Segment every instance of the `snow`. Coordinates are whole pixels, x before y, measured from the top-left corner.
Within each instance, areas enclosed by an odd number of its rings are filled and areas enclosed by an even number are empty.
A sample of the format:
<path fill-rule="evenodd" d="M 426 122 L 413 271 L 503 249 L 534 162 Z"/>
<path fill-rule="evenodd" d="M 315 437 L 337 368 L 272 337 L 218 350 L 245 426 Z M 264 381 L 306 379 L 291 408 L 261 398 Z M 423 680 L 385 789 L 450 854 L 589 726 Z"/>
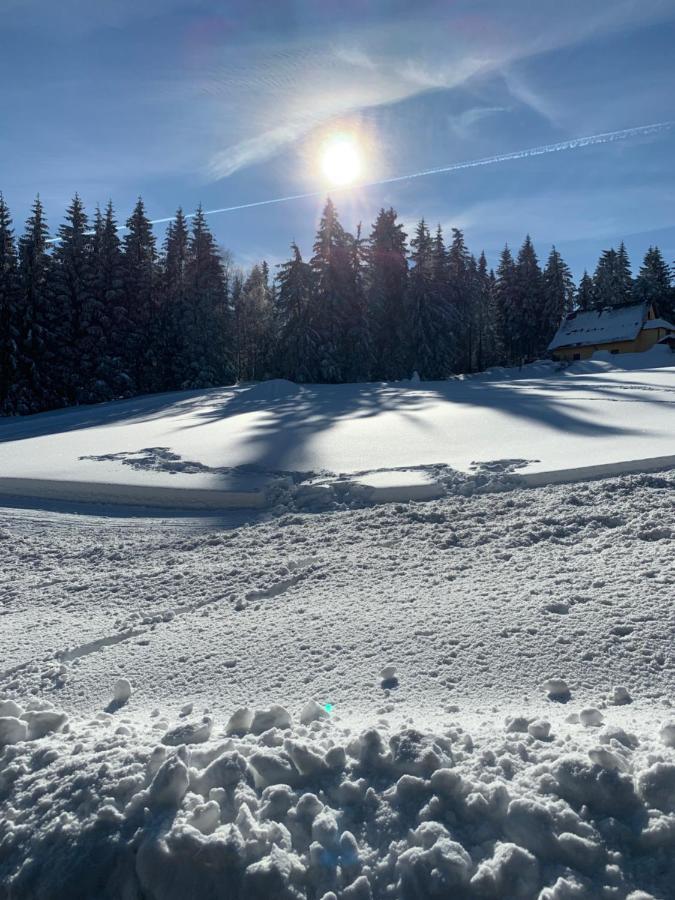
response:
<path fill-rule="evenodd" d="M 279 382 L 102 405 L 1 423 L 0 477 L 49 481 L 59 502 L 13 501 L 0 514 L 0 898 L 194 898 L 318 900 L 474 900 L 666 900 L 675 882 L 675 623 L 673 616 L 675 497 L 673 390 L 672 354 L 664 350 L 618 360 L 602 355 L 566 368 L 547 362 L 431 384 L 301 386 Z M 200 514 L 179 496 L 203 492 L 198 504 L 252 478 L 265 502 L 244 515 L 223 507 Z M 133 487 L 182 510 L 131 510 Z M 69 506 L 62 485 L 82 485 L 70 502 L 94 495 L 114 506 Z M 579 471 L 606 477 L 566 484 Z"/>
<path fill-rule="evenodd" d="M 579 311 L 568 314 L 548 347 L 550 352 L 561 347 L 584 346 L 634 340 L 644 325 L 648 310 L 647 304 L 637 304 L 629 306 L 597 310 Z"/>
<path fill-rule="evenodd" d="M 644 323 L 643 330 L 650 330 L 663 329 L 675 332 L 675 325 L 665 319 L 659 318 L 655 318 Z"/>
<path fill-rule="evenodd" d="M 0 613 L 0 741 L 0 896 L 172 898 L 434 898 L 667 898 L 675 880 L 675 749 L 672 596 L 675 471 L 529 489 L 505 483 L 498 492 L 455 492 L 431 501 L 336 509 L 316 514 L 283 509 L 242 522 L 222 517 L 122 518 L 15 509 L 0 510 Z M 121 705 L 110 703 L 119 682 L 134 686 Z"/>
<path fill-rule="evenodd" d="M 453 491 L 472 491 L 491 482 L 520 479 L 531 485 L 666 467 L 675 463 L 675 365 L 669 348 L 660 345 L 645 353 L 617 357 L 602 353 L 566 368 L 546 360 L 518 370 L 499 370 L 443 382 L 304 386 L 281 380 L 216 390 L 159 395 L 0 421 L 0 494 L 54 500 L 186 509 L 269 508 L 284 504 L 293 508 L 320 509 L 342 504 L 431 499 Z"/>

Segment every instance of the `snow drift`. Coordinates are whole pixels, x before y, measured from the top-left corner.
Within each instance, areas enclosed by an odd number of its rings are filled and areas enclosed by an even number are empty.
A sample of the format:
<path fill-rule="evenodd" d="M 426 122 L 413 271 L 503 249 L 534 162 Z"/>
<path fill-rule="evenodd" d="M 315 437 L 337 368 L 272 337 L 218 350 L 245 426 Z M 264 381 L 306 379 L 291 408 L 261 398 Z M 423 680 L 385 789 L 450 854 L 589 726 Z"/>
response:
<path fill-rule="evenodd" d="M 675 880 L 675 753 L 670 745 L 675 723 L 666 723 L 660 734 L 636 735 L 620 728 L 558 723 L 553 731 L 519 718 L 507 720 L 502 734 L 471 734 L 451 716 L 443 729 L 431 734 L 412 727 L 392 730 L 384 721 L 356 732 L 332 719 L 316 704 L 308 704 L 302 725 L 281 708 L 236 712 L 229 722 L 217 710 L 215 730 L 205 739 L 184 726 L 184 742 L 178 746 L 150 721 L 102 712 L 89 720 L 73 719 L 34 700 L 25 705 L 5 702 L 0 763 L 0 897 L 138 898 L 152 900 L 287 898 L 363 900 L 392 897 L 414 900 L 433 898 L 538 898 L 542 900 L 667 897 Z M 27 724 L 27 733 L 7 725 L 8 720 Z"/>

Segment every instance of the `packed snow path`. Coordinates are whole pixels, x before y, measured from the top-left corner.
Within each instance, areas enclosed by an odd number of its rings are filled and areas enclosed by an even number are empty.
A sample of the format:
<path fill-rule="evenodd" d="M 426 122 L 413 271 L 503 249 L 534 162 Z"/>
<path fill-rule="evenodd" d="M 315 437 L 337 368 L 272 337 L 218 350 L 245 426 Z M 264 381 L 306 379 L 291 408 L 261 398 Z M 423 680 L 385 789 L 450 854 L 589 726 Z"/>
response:
<path fill-rule="evenodd" d="M 675 846 L 674 594 L 675 472 L 582 483 L 309 515 L 292 512 L 233 526 L 219 519 L 115 519 L 7 509 L 0 511 L 1 622 L 0 755 L 0 897 L 261 898 L 540 898 L 544 900 L 673 897 Z"/>

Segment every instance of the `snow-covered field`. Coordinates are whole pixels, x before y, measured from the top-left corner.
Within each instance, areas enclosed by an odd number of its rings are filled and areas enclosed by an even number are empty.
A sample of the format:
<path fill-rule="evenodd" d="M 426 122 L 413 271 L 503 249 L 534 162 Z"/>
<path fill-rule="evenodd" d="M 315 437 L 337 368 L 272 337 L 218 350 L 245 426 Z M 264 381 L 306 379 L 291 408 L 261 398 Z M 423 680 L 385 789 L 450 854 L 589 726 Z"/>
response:
<path fill-rule="evenodd" d="M 658 347 L 647 353 L 614 357 L 604 354 L 566 368 L 550 362 L 442 382 L 303 386 L 280 380 L 209 391 L 159 395 L 0 422 L 0 493 L 58 499 L 187 508 L 263 507 L 277 505 L 281 494 L 292 495 L 296 506 L 349 495 L 379 499 L 433 497 L 445 493 L 450 473 L 474 473 L 482 464 L 493 477 L 504 473 L 492 464 L 506 459 L 509 471 L 536 483 L 675 464 L 675 360 L 669 348 Z"/>
<path fill-rule="evenodd" d="M 299 386 L 284 382 L 139 399 L 0 423 L 0 489 L 5 493 L 0 528 L 0 898 L 121 898 L 125 900 L 471 898 L 559 900 L 675 898 L 675 556 L 675 402 L 675 368 L 666 351 L 559 367 L 549 363 L 435 384 Z M 604 480 L 553 483 L 610 471 Z"/>

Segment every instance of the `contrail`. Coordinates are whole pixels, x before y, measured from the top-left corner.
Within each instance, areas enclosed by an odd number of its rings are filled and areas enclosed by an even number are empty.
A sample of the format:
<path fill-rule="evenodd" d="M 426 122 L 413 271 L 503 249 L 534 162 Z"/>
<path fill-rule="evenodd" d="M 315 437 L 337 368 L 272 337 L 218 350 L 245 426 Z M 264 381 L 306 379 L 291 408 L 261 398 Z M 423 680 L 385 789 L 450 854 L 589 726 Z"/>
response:
<path fill-rule="evenodd" d="M 369 182 L 363 182 L 343 187 L 334 188 L 329 192 L 334 194 L 410 180 L 434 175 L 447 174 L 463 170 L 534 157 L 547 154 L 579 149 L 586 147 L 626 140 L 638 136 L 647 136 L 671 129 L 675 124 L 675 120 L 657 123 L 597 134 L 529 148 L 521 150 L 457 163 Z M 203 215 L 209 216 L 323 196 L 327 191 L 323 189 L 314 191 L 211 209 L 203 211 Z M 149 221 L 153 225 L 165 224 L 175 221 L 175 215 Z M 186 213 L 185 218 L 194 218 L 195 213 Z M 117 231 L 126 231 L 126 226 L 120 226 Z M 59 238 L 53 238 L 50 242 L 57 242 Z"/>
<path fill-rule="evenodd" d="M 379 186 L 433 175 L 446 174 L 467 169 L 527 158 L 624 140 L 634 137 L 655 134 L 671 128 L 675 125 L 675 121 L 667 121 L 583 137 L 467 161 L 398 176 L 331 189 L 330 194 L 343 193 L 357 189 Z M 207 210 L 203 211 L 203 215 L 214 215 L 258 207 L 324 196 L 326 189 Z M 175 220 L 175 215 L 150 221 L 152 225 L 168 223 Z M 195 213 L 186 214 L 186 218 L 193 218 Z"/>

